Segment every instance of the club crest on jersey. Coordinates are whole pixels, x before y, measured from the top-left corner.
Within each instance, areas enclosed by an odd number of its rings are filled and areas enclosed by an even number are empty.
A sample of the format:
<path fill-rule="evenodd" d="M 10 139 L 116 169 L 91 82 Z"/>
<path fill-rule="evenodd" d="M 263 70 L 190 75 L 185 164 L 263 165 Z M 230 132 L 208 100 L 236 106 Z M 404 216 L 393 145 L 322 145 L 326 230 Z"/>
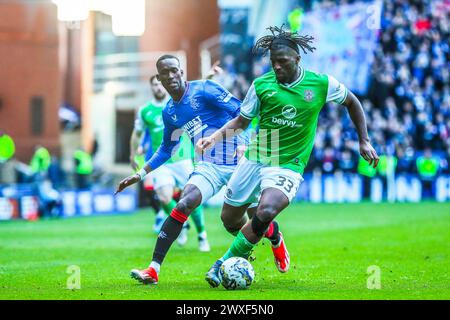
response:
<path fill-rule="evenodd" d="M 295 106 L 289 105 L 285 105 L 282 110 L 282 114 L 285 118 L 289 119 L 289 120 L 294 118 L 296 116 L 297 112 L 297 110 Z"/>
<path fill-rule="evenodd" d="M 304 93 L 304 100 L 308 102 L 310 102 L 313 100 L 314 94 L 313 96 L 313 91 L 311 90 L 305 90 Z"/>
<path fill-rule="evenodd" d="M 190 106 L 191 106 L 193 110 L 197 110 L 200 106 L 199 102 L 194 98 L 191 98 L 190 101 Z"/>

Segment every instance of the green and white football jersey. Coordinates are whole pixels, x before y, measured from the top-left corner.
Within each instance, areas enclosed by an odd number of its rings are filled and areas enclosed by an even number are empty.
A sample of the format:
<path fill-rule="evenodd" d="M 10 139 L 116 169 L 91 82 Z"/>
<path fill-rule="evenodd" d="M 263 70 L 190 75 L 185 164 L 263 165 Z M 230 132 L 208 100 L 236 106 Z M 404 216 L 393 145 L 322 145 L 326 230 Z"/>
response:
<path fill-rule="evenodd" d="M 272 71 L 254 80 L 241 107 L 241 116 L 251 120 L 255 117 L 259 117 L 259 133 L 246 152 L 246 156 L 249 160 L 266 164 L 272 166 L 278 166 L 287 168 L 302 174 L 308 162 L 314 143 L 319 114 L 325 103 L 331 101 L 341 104 L 345 101 L 348 92 L 345 86 L 331 76 L 324 74 L 318 74 L 301 68 L 299 78 L 291 84 L 282 84 L 277 81 L 275 73 Z"/>
<path fill-rule="evenodd" d="M 135 131 L 142 133 L 146 130 L 144 129 L 149 129 L 151 135 L 152 141 L 152 148 L 154 153 L 162 142 L 164 125 L 162 118 L 162 110 L 166 104 L 167 100 L 160 103 L 150 101 L 139 109 L 135 122 Z"/>

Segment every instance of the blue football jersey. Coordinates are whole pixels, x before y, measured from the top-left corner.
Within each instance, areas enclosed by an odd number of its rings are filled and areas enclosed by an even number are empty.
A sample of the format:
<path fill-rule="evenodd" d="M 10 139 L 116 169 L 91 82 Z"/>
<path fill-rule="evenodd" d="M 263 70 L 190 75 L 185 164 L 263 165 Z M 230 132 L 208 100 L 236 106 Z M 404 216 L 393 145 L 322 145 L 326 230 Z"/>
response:
<path fill-rule="evenodd" d="M 183 132 L 189 136 L 194 146 L 200 138 L 207 137 L 211 135 L 235 117 L 239 115 L 241 102 L 228 91 L 216 82 L 209 80 L 187 81 L 186 90 L 182 98 L 178 101 L 170 99 L 163 110 L 164 134 L 163 140 L 161 145 L 149 161 L 147 162 L 153 170 L 168 160 L 174 153 L 179 144 L 179 140 Z M 202 154 L 195 154 L 195 161 L 205 161 L 220 165 L 237 165 L 236 147 L 241 144 L 246 144 L 248 141 L 248 132 L 237 136 L 224 139 L 213 147 Z"/>

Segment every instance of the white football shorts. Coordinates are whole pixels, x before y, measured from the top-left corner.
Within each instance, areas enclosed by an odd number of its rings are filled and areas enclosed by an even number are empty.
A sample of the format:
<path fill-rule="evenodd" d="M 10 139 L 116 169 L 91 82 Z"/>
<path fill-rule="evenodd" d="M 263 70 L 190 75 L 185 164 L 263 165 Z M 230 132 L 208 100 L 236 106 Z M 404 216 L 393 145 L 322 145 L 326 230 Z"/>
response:
<path fill-rule="evenodd" d="M 228 183 L 224 202 L 232 206 L 239 207 L 246 204 L 258 202 L 262 191 L 268 188 L 275 188 L 284 193 L 290 202 L 295 196 L 302 181 L 304 180 L 300 173 L 294 171 L 286 168 L 278 167 L 273 167 L 251 161 L 242 156 L 237 166 Z"/>
<path fill-rule="evenodd" d="M 155 190 L 160 188 L 164 186 L 176 186 L 182 189 L 188 181 L 189 177 L 193 171 L 193 165 L 191 159 L 187 159 L 171 163 L 167 163 L 162 165 L 155 170 L 149 173 L 145 178 L 145 183 L 149 183 L 153 185 Z"/>
<path fill-rule="evenodd" d="M 196 186 L 200 191 L 202 195 L 202 204 L 209 200 L 213 196 L 221 190 L 221 188 L 227 184 L 232 174 L 236 167 L 235 165 L 219 165 L 213 164 L 209 162 L 197 162 L 194 167 L 194 171 L 186 184 L 191 184 Z"/>

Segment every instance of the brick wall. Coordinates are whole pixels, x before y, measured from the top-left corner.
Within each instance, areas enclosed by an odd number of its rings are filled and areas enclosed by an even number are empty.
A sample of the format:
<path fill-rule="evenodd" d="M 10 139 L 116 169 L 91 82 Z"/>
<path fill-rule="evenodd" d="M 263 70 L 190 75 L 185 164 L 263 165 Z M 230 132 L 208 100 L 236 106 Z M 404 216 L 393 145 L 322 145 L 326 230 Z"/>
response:
<path fill-rule="evenodd" d="M 21 161 L 28 162 L 34 150 L 35 144 L 41 144 L 48 148 L 52 153 L 60 153 L 58 110 L 61 98 L 61 85 L 58 58 L 58 34 L 56 14 L 56 7 L 50 2 L 37 2 L 35 4 L 6 1 L 8 2 L 0 2 L 0 98 L 2 102 L 0 109 L 0 128 L 12 136 L 16 145 L 16 157 Z M 42 97 L 43 101 L 42 134 L 33 136 L 30 102 L 33 97 Z"/>

